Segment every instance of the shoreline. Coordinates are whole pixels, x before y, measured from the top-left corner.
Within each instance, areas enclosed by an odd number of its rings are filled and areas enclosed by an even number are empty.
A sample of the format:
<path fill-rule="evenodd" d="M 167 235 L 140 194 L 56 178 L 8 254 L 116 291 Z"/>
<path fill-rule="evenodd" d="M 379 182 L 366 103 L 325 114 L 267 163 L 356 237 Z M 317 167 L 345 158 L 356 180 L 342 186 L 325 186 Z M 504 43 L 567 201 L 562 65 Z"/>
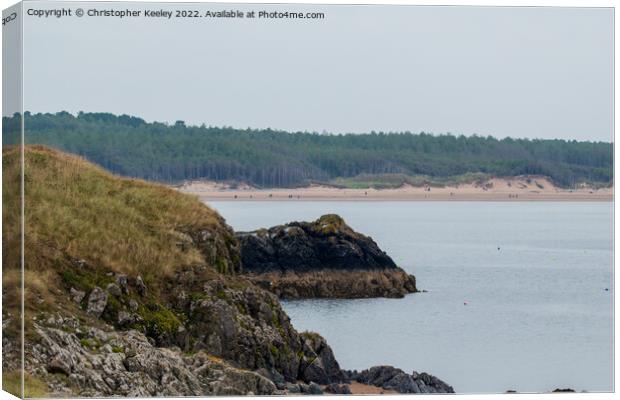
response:
<path fill-rule="evenodd" d="M 486 191 L 475 192 L 441 188 L 427 193 L 423 190 L 393 189 L 378 190 L 374 189 L 341 189 L 323 188 L 319 190 L 312 188 L 304 188 L 300 189 L 246 190 L 179 190 L 184 193 L 196 195 L 203 201 L 328 201 L 441 201 L 445 202 L 456 201 L 526 202 L 537 201 L 559 202 L 614 202 L 613 189 L 605 189 L 593 191 L 540 191 L 522 192 Z"/>
<path fill-rule="evenodd" d="M 433 186 L 418 186 L 404 185 L 400 187 L 379 189 L 371 188 L 341 188 L 319 185 L 296 188 L 282 188 L 262 189 L 244 185 L 233 187 L 224 183 L 209 181 L 191 181 L 171 187 L 183 193 L 197 195 L 202 201 L 496 201 L 518 202 L 523 201 L 614 202 L 614 188 L 610 187 L 597 189 L 584 187 L 573 189 L 565 189 L 556 186 L 545 177 L 516 177 L 514 178 L 494 178 L 481 182 L 439 187 Z"/>

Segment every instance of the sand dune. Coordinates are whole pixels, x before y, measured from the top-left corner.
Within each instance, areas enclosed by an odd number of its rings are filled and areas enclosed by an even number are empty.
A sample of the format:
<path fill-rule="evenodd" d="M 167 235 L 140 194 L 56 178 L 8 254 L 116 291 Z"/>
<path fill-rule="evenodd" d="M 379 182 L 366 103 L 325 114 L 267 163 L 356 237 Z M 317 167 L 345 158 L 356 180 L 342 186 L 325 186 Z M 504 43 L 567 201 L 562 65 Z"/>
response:
<path fill-rule="evenodd" d="M 333 201 L 337 200 L 350 201 L 396 200 L 409 201 L 613 201 L 613 188 L 596 189 L 584 187 L 573 189 L 558 188 L 545 177 L 517 177 L 508 179 L 495 178 L 482 182 L 440 187 L 416 187 L 408 185 L 393 189 L 346 189 L 316 185 L 302 188 L 288 189 L 257 189 L 245 184 L 233 188 L 223 183 L 207 181 L 191 181 L 175 187 L 180 191 L 197 195 L 205 200 L 224 200 L 239 201 L 243 200 L 260 201 L 270 200 L 293 201 Z"/>

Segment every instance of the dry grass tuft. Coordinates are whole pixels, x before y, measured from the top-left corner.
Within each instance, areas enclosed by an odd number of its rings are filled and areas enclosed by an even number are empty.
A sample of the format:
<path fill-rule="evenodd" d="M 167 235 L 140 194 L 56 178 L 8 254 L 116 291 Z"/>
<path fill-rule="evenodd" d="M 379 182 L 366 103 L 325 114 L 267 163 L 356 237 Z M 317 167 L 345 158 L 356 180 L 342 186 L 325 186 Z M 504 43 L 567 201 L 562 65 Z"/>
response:
<path fill-rule="evenodd" d="M 85 260 L 88 265 L 132 276 L 141 275 L 147 282 L 155 282 L 184 266 L 210 263 L 196 246 L 180 246 L 178 242 L 187 241 L 188 233 L 206 229 L 216 235 L 231 235 L 221 216 L 192 196 L 181 194 L 164 186 L 138 180 L 117 177 L 77 156 L 67 154 L 42 146 L 26 146 L 25 151 L 25 242 L 26 298 L 44 300 L 49 289 L 55 287 L 58 279 L 58 271 L 70 265 L 70 260 Z M 3 148 L 3 265 L 5 276 L 4 289 L 10 291 L 10 285 L 19 286 L 19 205 L 20 159 L 19 147 Z"/>
<path fill-rule="evenodd" d="M 49 387 L 43 382 L 37 378 L 27 373 L 24 376 L 24 398 L 39 398 L 47 396 L 49 392 Z M 7 392 L 13 394 L 14 396 L 21 397 L 22 388 L 21 387 L 21 371 L 11 371 L 13 372 L 3 373 L 2 380 L 2 389 Z"/>

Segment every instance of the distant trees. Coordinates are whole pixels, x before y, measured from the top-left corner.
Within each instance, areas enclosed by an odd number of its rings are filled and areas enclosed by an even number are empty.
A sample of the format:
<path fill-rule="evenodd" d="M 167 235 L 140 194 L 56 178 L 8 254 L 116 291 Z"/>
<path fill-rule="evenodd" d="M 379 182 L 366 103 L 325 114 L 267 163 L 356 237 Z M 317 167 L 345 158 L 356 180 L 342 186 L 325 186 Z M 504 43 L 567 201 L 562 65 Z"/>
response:
<path fill-rule="evenodd" d="M 43 144 L 81 155 L 115 173 L 164 182 L 175 182 L 187 179 L 238 180 L 264 187 L 290 187 L 304 184 L 311 180 L 327 180 L 339 177 L 351 177 L 361 174 L 386 174 L 427 175 L 433 177 L 445 177 L 478 172 L 500 176 L 532 174 L 549 176 L 557 185 L 572 186 L 582 182 L 611 183 L 613 176 L 613 147 L 611 143 L 556 140 L 498 139 L 491 137 L 395 133 L 343 134 L 289 133 L 270 130 L 235 129 L 228 127 L 187 126 L 182 120 L 170 125 L 159 123 L 148 123 L 137 117 L 104 113 L 80 113 L 76 116 L 61 111 L 55 114 L 25 114 L 25 142 Z M 18 116 L 2 118 L 5 132 L 12 132 L 19 127 Z M 14 135 L 3 135 L 3 144 L 9 144 L 15 139 Z"/>

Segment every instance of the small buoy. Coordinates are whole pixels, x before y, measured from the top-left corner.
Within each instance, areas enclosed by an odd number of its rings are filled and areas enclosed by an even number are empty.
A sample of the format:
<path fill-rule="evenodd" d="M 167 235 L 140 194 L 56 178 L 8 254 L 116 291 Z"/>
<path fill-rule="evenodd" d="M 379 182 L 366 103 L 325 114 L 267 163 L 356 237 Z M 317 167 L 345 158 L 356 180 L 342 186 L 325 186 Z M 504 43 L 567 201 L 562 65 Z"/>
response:
<path fill-rule="evenodd" d="M 497 250 L 500 251 L 500 247 L 498 245 Z"/>
<path fill-rule="evenodd" d="M 608 291 L 610 289 L 606 288 L 605 287 L 605 291 Z"/>

